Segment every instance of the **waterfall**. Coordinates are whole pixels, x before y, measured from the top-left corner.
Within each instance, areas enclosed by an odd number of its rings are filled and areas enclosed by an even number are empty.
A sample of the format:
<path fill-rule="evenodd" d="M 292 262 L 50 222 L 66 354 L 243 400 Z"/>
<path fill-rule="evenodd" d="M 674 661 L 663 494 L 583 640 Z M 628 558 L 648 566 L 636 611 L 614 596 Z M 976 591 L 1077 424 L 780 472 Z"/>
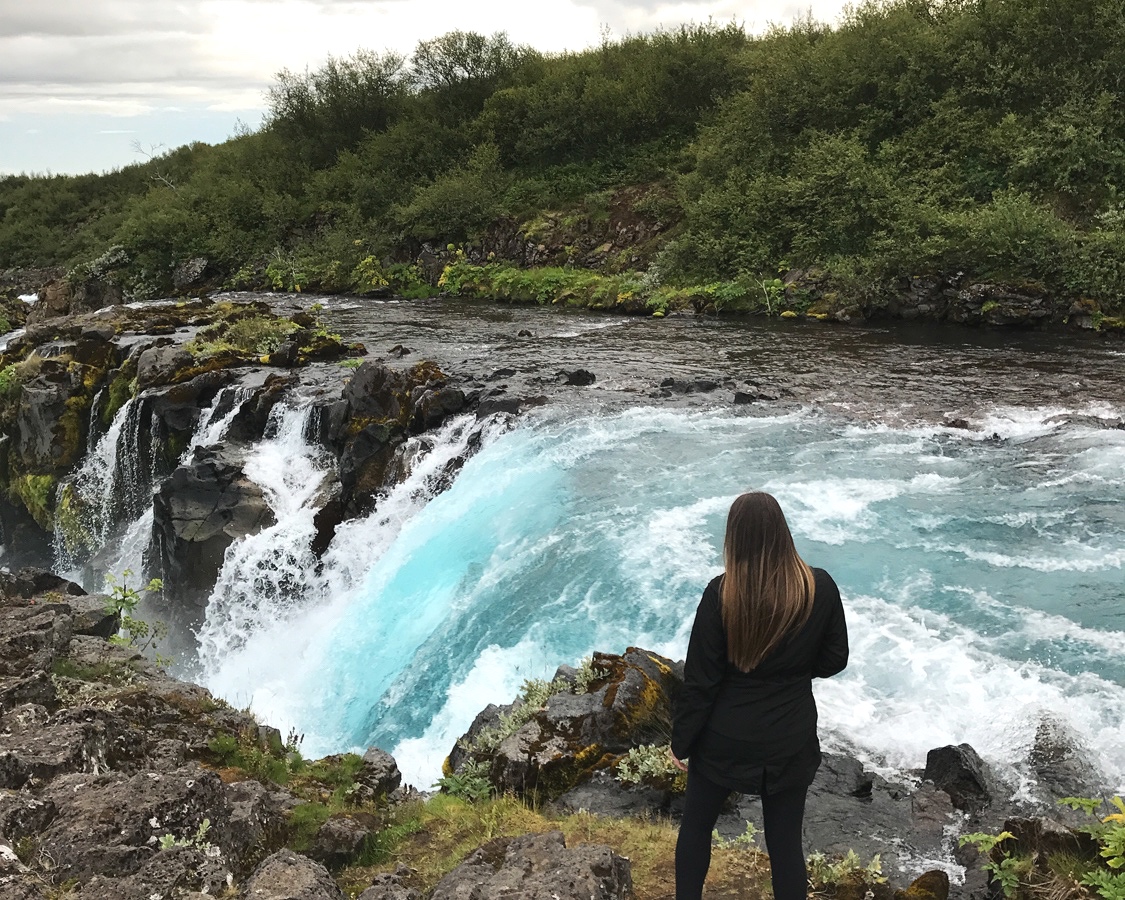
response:
<path fill-rule="evenodd" d="M 278 621 L 286 619 L 319 597 L 323 587 L 311 547 L 316 531 L 314 518 L 319 508 L 318 499 L 329 473 L 328 455 L 305 437 L 311 407 L 294 408 L 278 403 L 271 412 L 266 438 L 257 444 L 244 463 L 244 474 L 260 486 L 277 522 L 257 534 L 241 537 L 228 548 L 222 569 L 208 601 L 205 621 L 199 633 L 200 659 L 205 671 L 238 650 L 254 633 Z"/>
<path fill-rule="evenodd" d="M 103 575 L 110 574 L 121 581 L 126 571 L 132 574 L 123 581 L 135 588 L 147 581 L 145 555 L 149 545 L 153 521 L 152 497 L 154 488 L 162 474 L 152 449 L 159 441 L 159 422 L 147 411 L 145 394 L 130 399 L 118 410 L 106 431 L 99 436 L 91 425 L 90 447 L 80 467 L 70 480 L 60 487 L 60 496 L 65 498 L 61 523 L 54 536 L 56 570 L 94 590 L 103 590 Z M 203 409 L 180 463 L 188 461 L 196 447 L 218 444 L 244 403 L 253 396 L 253 390 L 242 387 L 225 388 L 210 407 Z"/>
<path fill-rule="evenodd" d="M 123 523 L 133 523 L 147 512 L 151 520 L 152 475 L 143 429 L 142 400 L 131 397 L 117 412 L 108 428 L 86 455 L 81 466 L 69 482 L 60 488 L 60 525 L 55 534 L 56 569 L 84 582 L 81 570 L 98 551 L 111 545 L 122 532 Z M 87 587 L 101 588 L 101 583 Z"/>
<path fill-rule="evenodd" d="M 275 436 L 260 445 L 245 471 L 264 489 L 278 520 L 274 527 L 236 542 L 230 548 L 199 634 L 200 683 L 239 706 L 251 706 L 257 714 L 281 729 L 307 725 L 308 685 L 321 654 L 329 651 L 337 628 L 346 628 L 370 568 L 396 544 L 403 531 L 448 484 L 463 459 L 507 428 L 495 421 L 482 425 L 470 416 L 452 420 L 434 434 L 410 439 L 402 449 L 406 477 L 383 496 L 372 514 L 342 523 L 319 564 L 311 554 L 315 492 L 326 472 L 322 455 L 301 433 L 304 412 L 284 410 Z M 286 478 L 298 481 L 298 489 L 290 493 Z"/>
<path fill-rule="evenodd" d="M 224 388 L 216 397 L 211 406 L 201 411 L 200 417 L 192 437 L 181 457 L 181 463 L 189 461 L 197 447 L 211 446 L 218 443 L 242 408 L 243 404 L 254 396 L 253 389 L 242 386 Z M 226 406 L 229 397 L 230 407 L 221 415 L 217 412 Z"/>

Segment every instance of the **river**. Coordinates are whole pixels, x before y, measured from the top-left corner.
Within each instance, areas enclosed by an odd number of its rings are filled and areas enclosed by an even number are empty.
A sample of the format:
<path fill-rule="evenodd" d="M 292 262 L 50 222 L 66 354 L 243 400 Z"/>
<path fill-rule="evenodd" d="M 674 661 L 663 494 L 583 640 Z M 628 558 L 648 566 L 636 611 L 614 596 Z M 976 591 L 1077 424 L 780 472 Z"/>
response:
<path fill-rule="evenodd" d="M 500 306 L 453 301 L 375 302 L 323 298 L 325 323 L 379 356 L 434 360 L 471 389 L 524 399 L 525 416 L 486 427 L 482 444 L 447 490 L 436 492 L 443 464 L 466 450 L 477 422 L 463 417 L 417 446 L 414 469 L 370 517 L 343 525 L 319 568 L 309 556 L 312 485 L 327 463 L 305 440 L 302 409 L 284 411 L 246 469 L 271 497 L 279 525 L 232 547 L 200 636 L 200 659 L 187 670 L 216 692 L 283 729 L 304 733 L 304 753 L 313 756 L 376 744 L 394 753 L 408 781 L 427 789 L 440 774 L 441 760 L 484 704 L 509 702 L 526 678 L 550 678 L 557 665 L 636 645 L 681 659 L 701 587 L 719 570 L 723 521 L 732 497 L 749 488 L 772 491 L 786 510 L 802 555 L 834 574 L 846 602 L 853 658 L 844 674 L 816 686 L 824 744 L 853 752 L 880 771 L 917 769 L 932 746 L 968 741 L 1020 792 L 1029 788 L 1028 755 L 1038 727 L 1048 718 L 1074 731 L 1110 787 L 1125 788 L 1125 435 L 1125 349 L 1090 336 L 916 327 L 840 327 L 800 321 L 628 318 L 549 308 Z M 565 374 L 581 368 L 595 375 L 592 385 L 567 386 Z"/>

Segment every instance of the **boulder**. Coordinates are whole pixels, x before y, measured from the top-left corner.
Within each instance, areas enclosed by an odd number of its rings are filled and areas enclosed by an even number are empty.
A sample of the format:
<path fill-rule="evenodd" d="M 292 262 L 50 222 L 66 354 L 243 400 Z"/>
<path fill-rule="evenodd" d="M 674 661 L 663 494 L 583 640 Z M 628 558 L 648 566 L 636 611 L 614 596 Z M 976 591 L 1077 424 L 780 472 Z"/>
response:
<path fill-rule="evenodd" d="M 941 870 L 930 870 L 917 877 L 907 888 L 896 891 L 894 895 L 894 900 L 948 900 L 950 889 L 950 880 L 948 874 Z"/>
<path fill-rule="evenodd" d="M 1054 801 L 1064 797 L 1092 797 L 1101 795 L 1108 780 L 1099 772 L 1090 749 L 1064 720 L 1057 715 L 1047 714 L 1040 719 L 1028 760 L 1041 791 Z"/>
<path fill-rule="evenodd" d="M 359 856 L 365 848 L 377 825 L 373 817 L 361 815 L 338 814 L 331 817 L 320 826 L 307 853 L 313 859 L 322 863 L 331 870 L 342 868 Z"/>
<path fill-rule="evenodd" d="M 46 829 L 58 813 L 53 803 L 42 801 L 31 796 L 29 792 L 0 789 L 0 834 L 11 841 L 17 841 L 21 838 L 34 835 Z"/>
<path fill-rule="evenodd" d="M 315 430 L 322 441 L 338 455 L 342 496 L 347 513 L 354 515 L 369 508 L 374 497 L 395 473 L 394 465 L 399 448 L 410 433 L 418 433 L 438 425 L 448 416 L 464 408 L 465 400 L 462 391 L 445 386 L 445 374 L 432 363 L 423 362 L 403 370 L 392 369 L 380 362 L 367 360 L 356 369 L 343 391 L 343 407 L 332 404 L 321 414 Z"/>
<path fill-rule="evenodd" d="M 498 790 L 555 799 L 598 770 L 611 767 L 620 755 L 639 745 L 666 742 L 671 725 L 672 705 L 682 683 L 682 665 L 639 648 L 628 648 L 624 655 L 594 653 L 591 664 L 601 675 L 588 686 L 588 693 L 575 694 L 562 677 L 554 682 L 561 687 L 515 731 L 505 737 L 494 751 L 482 752 L 473 748 L 482 731 L 514 713 L 519 704 L 491 708 L 480 715 L 450 753 L 449 764 L 455 773 L 471 758 L 488 764 L 491 780 Z"/>
<path fill-rule="evenodd" d="M 564 384 L 572 386 L 588 386 L 592 384 L 596 381 L 596 377 L 594 373 L 584 369 L 578 369 L 571 371 L 563 371 L 558 374 Z"/>
<path fill-rule="evenodd" d="M 178 263 L 173 270 L 172 275 L 173 288 L 178 292 L 182 292 L 199 285 L 205 278 L 209 265 L 208 259 L 204 257 L 193 257 Z"/>
<path fill-rule="evenodd" d="M 506 897 L 518 897 L 522 900 L 625 900 L 633 894 L 630 862 L 603 845 L 585 845 L 567 849 L 562 833 L 556 831 L 541 835 L 496 839 L 475 850 L 468 858 L 439 882 L 431 895 L 431 900 L 499 900 Z"/>
<path fill-rule="evenodd" d="M 197 447 L 190 461 L 177 469 L 162 483 L 153 500 L 153 537 L 159 568 L 164 574 L 164 596 L 166 601 L 176 607 L 186 604 L 201 608 L 214 585 L 224 560 L 226 550 L 235 539 L 258 532 L 274 523 L 275 519 L 260 487 L 246 477 L 235 452 L 221 447 Z M 194 615 L 188 610 L 184 614 L 189 622 Z"/>
<path fill-rule="evenodd" d="M 433 389 L 423 389 L 413 404 L 414 414 L 410 430 L 416 434 L 440 426 L 448 416 L 461 412 L 465 406 L 465 396 L 461 390 L 451 387 L 442 387 Z"/>
<path fill-rule="evenodd" d="M 276 852 L 264 860 L 245 883 L 240 896 L 248 900 L 344 900 L 344 895 L 334 882 L 324 866 L 290 850 L 284 849 Z"/>
<path fill-rule="evenodd" d="M 7 677 L 0 675 L 0 712 L 23 704 L 53 704 L 56 699 L 56 687 L 49 674 L 41 670 L 26 676 Z"/>
<path fill-rule="evenodd" d="M 594 772 L 590 778 L 560 795 L 554 803 L 555 807 L 566 814 L 584 812 L 601 816 L 617 818 L 650 816 L 670 812 L 674 799 L 673 792 L 644 785 L 632 785 L 623 783 L 606 770 Z"/>
<path fill-rule="evenodd" d="M 0 676 L 29 676 L 49 669 L 56 658 L 65 649 L 73 634 L 73 625 L 69 607 L 64 604 L 40 603 L 9 610 L 0 619 Z"/>
<path fill-rule="evenodd" d="M 477 405 L 476 414 L 479 420 L 493 415 L 502 414 L 514 416 L 519 414 L 521 407 L 521 399 L 516 397 L 488 397 L 481 400 Z"/>
<path fill-rule="evenodd" d="M 27 319 L 28 324 L 35 324 L 54 318 L 67 315 L 70 311 L 72 293 L 69 285 L 66 281 L 55 278 L 39 289 L 36 302 L 28 312 Z"/>
<path fill-rule="evenodd" d="M 137 382 L 139 390 L 144 390 L 150 387 L 174 382 L 179 372 L 192 366 L 194 360 L 190 352 L 175 344 L 170 345 L 150 347 L 142 352 L 137 360 Z"/>
<path fill-rule="evenodd" d="M 993 800 L 989 784 L 990 780 L 984 762 L 970 745 L 964 743 L 956 746 L 950 745 L 930 750 L 927 755 L 924 779 L 930 781 L 949 795 L 954 805 L 959 809 L 971 812 L 978 811 Z"/>
<path fill-rule="evenodd" d="M 371 792 L 374 798 L 380 796 L 385 797 L 398 789 L 401 783 L 401 774 L 394 757 L 379 748 L 371 747 L 363 755 L 363 766 L 356 776 L 356 782 Z"/>
<path fill-rule="evenodd" d="M 1098 852 L 1098 843 L 1087 831 L 1072 829 L 1052 818 L 1041 816 L 1027 817 L 1011 817 L 1005 820 L 1002 830 L 1009 831 L 1015 837 L 1016 848 L 1005 846 L 1014 855 L 1032 857 L 1045 863 L 1052 855 L 1063 853 L 1073 856 L 1093 858 Z M 1092 821 L 1087 817 L 1086 824 Z"/>
<path fill-rule="evenodd" d="M 205 818 L 211 822 L 206 841 L 221 848 L 227 839 L 226 827 L 229 811 L 218 775 L 193 764 L 170 773 L 146 772 L 129 777 L 120 773 L 59 775 L 42 790 L 41 799 L 53 804 L 59 813 L 40 837 L 40 848 L 53 858 L 59 877 L 84 880 L 100 875 L 116 878 L 136 873 L 158 852 L 161 840 L 166 834 L 186 842 L 195 839 Z"/>
<path fill-rule="evenodd" d="M 74 900 L 151 900 L 155 897 L 164 898 L 182 898 L 189 892 L 198 892 L 205 896 L 221 896 L 233 885 L 233 875 L 224 865 L 221 855 L 214 853 L 215 847 L 185 846 L 161 850 L 150 857 L 136 874 L 123 878 L 115 878 L 96 875 L 78 889 L 78 893 L 73 895 Z"/>
<path fill-rule="evenodd" d="M 114 713 L 105 710 L 79 707 L 63 710 L 43 723 L 37 715 L 23 723 L 13 723 L 11 713 L 6 717 L 4 733 L 0 733 L 0 787 L 17 788 L 38 784 L 65 773 L 85 772 L 95 774 L 110 767 L 125 768 L 143 756 L 143 740 L 139 732 Z"/>
<path fill-rule="evenodd" d="M 371 886 L 365 889 L 356 900 L 422 900 L 422 893 L 410 885 L 409 880 L 414 873 L 411 869 L 400 864 L 393 873 L 381 873 L 374 876 Z"/>

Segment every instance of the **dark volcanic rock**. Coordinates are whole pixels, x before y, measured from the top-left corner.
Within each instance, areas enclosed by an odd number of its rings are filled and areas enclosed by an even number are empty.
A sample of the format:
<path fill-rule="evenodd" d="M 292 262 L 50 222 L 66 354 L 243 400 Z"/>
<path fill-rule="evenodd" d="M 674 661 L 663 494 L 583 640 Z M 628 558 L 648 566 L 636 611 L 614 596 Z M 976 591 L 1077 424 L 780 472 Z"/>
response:
<path fill-rule="evenodd" d="M 157 852 L 161 838 L 168 833 L 177 839 L 190 840 L 196 836 L 204 819 L 210 819 L 209 841 L 221 845 L 225 836 L 223 823 L 229 813 L 218 775 L 194 764 L 168 774 L 145 773 L 127 777 L 115 772 L 100 775 L 74 774 L 57 777 L 43 791 L 41 797 L 55 806 L 59 814 L 41 836 L 41 848 L 50 854 L 62 876 L 87 879 L 96 874 L 118 877 L 135 873 Z"/>
<path fill-rule="evenodd" d="M 927 755 L 924 777 L 948 794 L 956 807 L 963 810 L 976 811 L 989 804 L 992 798 L 986 766 L 974 749 L 968 744 L 954 745 L 932 749 Z"/>
<path fill-rule="evenodd" d="M 153 500 L 154 520 L 153 528 L 154 542 L 164 575 L 165 599 L 174 605 L 185 602 L 199 607 L 210 593 L 223 563 L 225 551 L 236 538 L 255 533 L 275 523 L 274 516 L 259 487 L 244 475 L 240 463 L 231 452 L 215 447 L 196 449 L 190 463 L 179 468 L 161 485 Z"/>
<path fill-rule="evenodd" d="M 461 412 L 465 405 L 465 396 L 461 390 L 451 387 L 442 387 L 436 389 L 424 390 L 414 402 L 414 414 L 411 430 L 416 433 L 440 426 L 448 416 Z"/>
<path fill-rule="evenodd" d="M 344 896 L 323 865 L 289 850 L 280 850 L 264 860 L 245 884 L 241 895 L 249 900 L 344 900 Z"/>
<path fill-rule="evenodd" d="M 339 814 L 329 818 L 318 830 L 308 853 L 311 858 L 323 864 L 330 869 L 339 869 L 351 862 L 363 851 L 369 838 L 374 832 L 376 823 L 369 818 L 343 814 Z"/>
<path fill-rule="evenodd" d="M 0 676 L 25 676 L 48 669 L 70 640 L 73 632 L 70 609 L 63 604 L 44 603 L 8 610 L 4 616 L 0 616 Z"/>
<path fill-rule="evenodd" d="M 374 794 L 385 796 L 397 790 L 401 783 L 401 774 L 394 758 L 388 753 L 376 747 L 370 747 L 363 756 L 363 766 L 356 777 L 357 783 L 366 787 Z"/>
<path fill-rule="evenodd" d="M 582 369 L 578 369 L 568 372 L 560 372 L 560 376 L 565 384 L 573 386 L 588 386 L 592 384 L 596 381 L 596 376 L 592 372 Z"/>
<path fill-rule="evenodd" d="M 490 767 L 490 779 L 499 790 L 524 794 L 535 793 L 553 800 L 598 770 L 612 766 L 618 755 L 643 744 L 664 742 L 670 729 L 672 705 L 682 683 L 682 666 L 651 652 L 630 647 L 623 656 L 595 653 L 591 663 L 601 676 L 591 683 L 587 693 L 576 694 L 564 689 L 551 695 L 543 708 L 535 711 L 524 725 L 503 740 L 494 753 L 480 754 L 470 748 L 480 732 L 514 710 L 517 706 L 491 707 L 476 718 L 468 733 L 460 739 L 449 755 L 449 764 L 455 772 L 471 758 L 482 758 Z"/>
<path fill-rule="evenodd" d="M 1073 730 L 1056 715 L 1044 715 L 1039 722 L 1029 760 L 1039 787 L 1050 799 L 1057 800 L 1063 797 L 1090 797 L 1099 796 L 1107 780 L 1092 762 L 1092 754 Z"/>
<path fill-rule="evenodd" d="M 676 796 L 671 791 L 643 785 L 625 785 L 606 771 L 597 771 L 590 778 L 559 796 L 554 805 L 565 813 L 584 811 L 596 815 L 612 817 L 646 816 L 669 811 Z"/>
<path fill-rule="evenodd" d="M 320 440 L 338 455 L 343 507 L 350 516 L 369 508 L 376 494 L 402 472 L 395 465 L 399 449 L 410 434 L 417 434 L 441 424 L 447 417 L 463 409 L 466 400 L 461 390 L 447 386 L 444 374 L 433 363 L 423 362 L 402 370 L 393 369 L 377 361 L 366 361 L 355 370 L 343 392 L 342 403 L 325 404 L 318 415 L 315 430 Z"/>
<path fill-rule="evenodd" d="M 204 257 L 194 257 L 179 263 L 173 270 L 172 277 L 173 288 L 177 291 L 182 292 L 200 284 L 206 276 L 210 262 Z"/>
<path fill-rule="evenodd" d="M 360 894 L 357 900 L 422 900 L 422 893 L 409 885 L 408 880 L 413 873 L 407 866 L 399 865 L 394 873 L 381 873 L 375 876 L 371 885 Z"/>
<path fill-rule="evenodd" d="M 179 372 L 190 367 L 194 361 L 191 354 L 178 345 L 150 347 L 141 353 L 137 361 L 137 376 L 138 388 L 142 390 L 157 385 L 167 384 L 174 380 Z"/>
<path fill-rule="evenodd" d="M 950 892 L 950 879 L 946 872 L 939 870 L 931 870 L 919 876 L 906 888 L 895 892 L 893 900 L 947 900 Z"/>
<path fill-rule="evenodd" d="M 488 900 L 505 897 L 518 897 L 522 900 L 625 900 L 633 894 L 630 862 L 603 845 L 585 845 L 568 849 L 560 831 L 545 834 L 493 840 L 474 851 L 463 863 L 443 878 L 434 889 L 430 900 Z"/>
<path fill-rule="evenodd" d="M 514 397 L 491 397 L 480 400 L 476 412 L 478 419 L 483 419 L 496 414 L 518 415 L 521 408 L 521 399 Z"/>
<path fill-rule="evenodd" d="M 207 896 L 221 896 L 233 882 L 232 873 L 226 868 L 220 855 L 213 855 L 206 850 L 195 847 L 173 847 L 157 853 L 147 860 L 136 874 L 123 878 L 96 876 L 80 887 L 73 900 L 150 900 L 154 897 L 168 898 L 181 897 L 195 891 Z"/>

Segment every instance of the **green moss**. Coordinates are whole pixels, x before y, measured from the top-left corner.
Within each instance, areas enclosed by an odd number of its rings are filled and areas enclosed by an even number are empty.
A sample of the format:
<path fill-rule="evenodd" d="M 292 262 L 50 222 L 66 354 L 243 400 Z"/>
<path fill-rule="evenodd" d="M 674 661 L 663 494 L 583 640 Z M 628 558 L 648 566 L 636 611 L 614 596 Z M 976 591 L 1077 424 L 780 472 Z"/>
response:
<path fill-rule="evenodd" d="M 55 437 L 58 443 L 54 463 L 58 468 L 69 468 L 78 462 L 85 450 L 86 436 L 88 428 L 88 415 L 93 396 L 85 394 L 77 394 L 67 399 L 55 430 Z"/>
<path fill-rule="evenodd" d="M 0 402 L 14 399 L 19 396 L 22 386 L 22 381 L 20 377 L 16 363 L 12 363 L 0 370 Z"/>
<path fill-rule="evenodd" d="M 136 362 L 131 360 L 122 366 L 110 381 L 107 392 L 107 401 L 101 412 L 101 418 L 104 426 L 108 426 L 121 408 L 137 393 Z"/>
<path fill-rule="evenodd" d="M 23 505 L 28 512 L 45 531 L 52 532 L 54 528 L 54 494 L 58 480 L 52 475 L 43 475 L 25 474 L 14 477 L 10 483 L 10 491 Z"/>
<path fill-rule="evenodd" d="M 362 769 L 364 764 L 361 756 L 353 753 L 347 753 L 338 756 L 328 757 L 308 764 L 305 775 L 309 779 L 331 788 L 350 787 L 355 784 L 356 777 Z"/>
<path fill-rule="evenodd" d="M 90 682 L 120 684 L 129 681 L 132 673 L 128 666 L 122 663 L 112 662 L 103 662 L 90 665 L 80 664 L 67 657 L 59 657 L 51 664 L 51 671 L 54 676 Z"/>
<path fill-rule="evenodd" d="M 82 520 L 80 505 L 81 501 L 72 483 L 66 483 L 60 491 L 55 511 L 55 519 L 56 529 L 62 537 L 68 552 L 72 554 L 91 546 L 91 537 Z"/>
<path fill-rule="evenodd" d="M 252 735 L 246 734 L 238 737 L 221 732 L 208 742 L 208 748 L 220 766 L 239 769 L 260 781 L 271 781 L 282 785 L 290 781 L 290 761 L 284 757 L 284 748 L 280 748 L 279 753 L 271 752 L 273 748 L 261 749 Z"/>

